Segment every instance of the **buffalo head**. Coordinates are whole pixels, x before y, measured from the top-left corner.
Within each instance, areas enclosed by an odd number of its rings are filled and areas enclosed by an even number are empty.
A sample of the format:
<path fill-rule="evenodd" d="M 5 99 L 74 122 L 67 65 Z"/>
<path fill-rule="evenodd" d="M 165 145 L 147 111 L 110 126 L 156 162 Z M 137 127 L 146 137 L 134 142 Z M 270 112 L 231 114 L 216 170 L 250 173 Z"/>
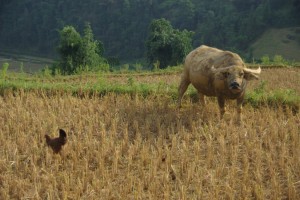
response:
<path fill-rule="evenodd" d="M 215 73 L 215 77 L 221 80 L 225 80 L 226 83 L 229 90 L 234 94 L 235 94 L 239 93 L 243 91 L 246 85 L 246 80 L 258 79 L 258 76 L 261 72 L 261 68 L 256 69 L 252 69 L 246 68 L 243 66 L 242 66 L 235 65 L 224 68 L 220 68 L 216 69 L 213 67 L 212 68 L 213 73 Z"/>

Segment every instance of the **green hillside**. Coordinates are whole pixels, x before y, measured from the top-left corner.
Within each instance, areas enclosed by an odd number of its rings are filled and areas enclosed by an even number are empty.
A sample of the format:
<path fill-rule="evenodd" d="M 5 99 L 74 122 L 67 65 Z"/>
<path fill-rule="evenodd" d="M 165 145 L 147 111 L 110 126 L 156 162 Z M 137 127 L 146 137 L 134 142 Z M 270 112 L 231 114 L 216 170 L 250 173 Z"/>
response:
<path fill-rule="evenodd" d="M 254 59 L 258 59 L 263 56 L 267 55 L 271 58 L 275 55 L 279 55 L 283 56 L 283 58 L 293 61 L 300 61 L 300 27 L 290 27 L 292 28 L 274 29 L 270 29 L 264 32 L 261 37 L 255 41 L 251 47 Z"/>

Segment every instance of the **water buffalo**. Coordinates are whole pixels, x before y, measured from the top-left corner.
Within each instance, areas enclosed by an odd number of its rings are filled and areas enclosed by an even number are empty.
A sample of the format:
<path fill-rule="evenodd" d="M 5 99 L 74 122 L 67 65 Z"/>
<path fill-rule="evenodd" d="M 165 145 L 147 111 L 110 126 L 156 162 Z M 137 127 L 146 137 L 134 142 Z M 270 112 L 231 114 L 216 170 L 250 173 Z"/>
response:
<path fill-rule="evenodd" d="M 186 57 L 180 85 L 178 89 L 179 95 L 178 106 L 181 107 L 181 100 L 190 83 L 196 88 L 199 94 L 199 99 L 202 104 L 205 105 L 205 101 L 204 96 L 213 96 L 217 97 L 218 103 L 220 110 L 220 118 L 222 119 L 225 112 L 225 99 L 237 99 L 237 108 L 238 122 L 242 122 L 242 118 L 241 114 L 245 91 L 247 83 L 247 80 L 258 79 L 258 76 L 261 72 L 261 68 L 255 69 L 250 69 L 246 67 L 240 56 L 229 51 L 225 51 L 203 45 L 189 53 Z"/>

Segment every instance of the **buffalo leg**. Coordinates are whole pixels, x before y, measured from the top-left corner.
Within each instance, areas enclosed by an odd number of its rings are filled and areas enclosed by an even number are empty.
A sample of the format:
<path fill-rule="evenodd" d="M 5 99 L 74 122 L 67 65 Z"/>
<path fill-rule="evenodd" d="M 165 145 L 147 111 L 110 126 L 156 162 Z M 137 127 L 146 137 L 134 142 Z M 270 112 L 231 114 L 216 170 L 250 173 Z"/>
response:
<path fill-rule="evenodd" d="M 236 107 L 237 111 L 237 117 L 238 123 L 242 123 L 242 106 L 244 99 L 244 97 L 241 97 L 237 99 L 237 109 Z"/>
<path fill-rule="evenodd" d="M 202 93 L 198 92 L 200 104 L 201 103 L 204 107 L 206 103 L 205 98 L 205 97 Z"/>
<path fill-rule="evenodd" d="M 225 99 L 222 97 L 218 97 L 218 102 L 220 113 L 220 119 L 224 119 L 223 118 L 225 111 Z"/>
<path fill-rule="evenodd" d="M 179 95 L 178 96 L 178 106 L 180 109 L 181 105 L 181 102 L 182 98 L 190 83 L 190 81 L 184 78 L 183 77 L 179 86 L 178 91 Z"/>

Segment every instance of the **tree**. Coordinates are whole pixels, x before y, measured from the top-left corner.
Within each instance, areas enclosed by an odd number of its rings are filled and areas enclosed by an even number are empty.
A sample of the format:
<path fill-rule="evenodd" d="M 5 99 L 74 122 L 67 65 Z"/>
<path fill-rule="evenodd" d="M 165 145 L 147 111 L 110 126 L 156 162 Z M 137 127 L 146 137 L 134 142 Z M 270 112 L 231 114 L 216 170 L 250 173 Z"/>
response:
<path fill-rule="evenodd" d="M 165 68 L 169 65 L 175 65 L 182 62 L 185 56 L 192 48 L 192 38 L 193 32 L 187 31 L 188 30 L 181 31 L 174 29 L 168 20 L 163 18 L 161 19 L 153 20 L 150 25 L 149 30 L 150 33 L 146 42 L 147 54 L 147 58 L 150 63 L 154 63 L 159 62 L 159 68 Z"/>
<path fill-rule="evenodd" d="M 181 31 L 177 30 L 174 30 L 174 35 L 172 45 L 172 53 L 171 64 L 174 65 L 179 64 L 177 63 L 182 63 L 185 57 L 192 49 L 192 37 L 194 34 L 194 32 L 189 31 L 185 30 Z"/>
<path fill-rule="evenodd" d="M 71 26 L 67 26 L 63 28 L 60 32 L 60 43 L 58 49 L 59 55 L 60 53 L 61 60 L 59 64 L 59 68 L 63 74 L 72 74 L 77 72 L 83 69 L 86 70 L 107 70 L 107 65 L 102 65 L 100 64 L 106 62 L 102 56 L 104 51 L 104 48 L 102 42 L 95 40 L 93 34 L 90 24 L 86 23 L 84 31 L 84 35 L 82 38 L 80 35 L 75 29 L 75 28 Z"/>
<path fill-rule="evenodd" d="M 95 40 L 94 39 L 93 33 L 91 27 L 89 23 L 86 23 L 84 31 L 84 35 L 82 39 L 81 40 L 81 44 L 79 50 L 80 61 L 80 65 L 83 67 L 87 67 L 92 69 L 96 69 L 98 67 L 99 63 L 103 62 L 103 59 L 101 57 L 103 53 L 104 49 L 102 43 Z"/>
<path fill-rule="evenodd" d="M 79 50 L 81 46 L 81 37 L 79 33 L 77 32 L 73 26 L 65 26 L 60 32 L 60 43 L 58 47 L 58 51 L 60 55 L 61 59 L 59 66 L 60 69 L 63 74 L 70 74 L 74 73 L 76 69 L 80 64 L 78 57 L 79 55 Z"/>

